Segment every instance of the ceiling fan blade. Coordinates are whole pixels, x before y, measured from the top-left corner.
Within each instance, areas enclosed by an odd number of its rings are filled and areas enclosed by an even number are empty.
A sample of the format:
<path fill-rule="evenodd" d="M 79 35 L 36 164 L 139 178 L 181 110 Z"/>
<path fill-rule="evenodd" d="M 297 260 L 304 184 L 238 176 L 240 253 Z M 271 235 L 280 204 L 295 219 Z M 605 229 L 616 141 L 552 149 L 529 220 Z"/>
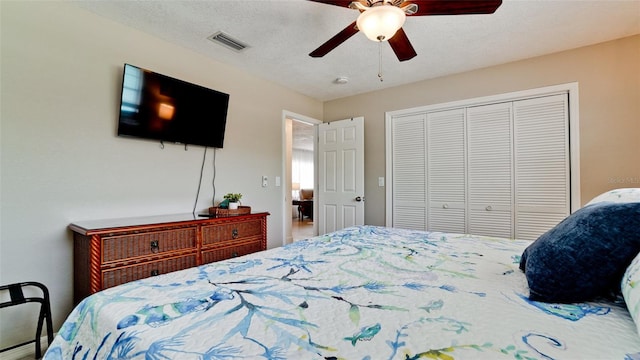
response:
<path fill-rule="evenodd" d="M 355 21 L 352 23 L 330 39 L 315 50 L 308 54 L 312 57 L 322 57 L 328 53 L 348 39 L 359 31 L 356 25 Z"/>
<path fill-rule="evenodd" d="M 406 34 L 402 28 L 400 28 L 395 35 L 391 37 L 388 41 L 390 45 L 397 57 L 399 61 L 403 61 L 410 60 L 418 54 L 415 51 Z"/>
<path fill-rule="evenodd" d="M 418 5 L 418 9 L 416 13 L 410 16 L 442 15 L 453 15 L 476 14 L 489 14 L 494 13 L 501 4 L 503 0 L 421 0 L 410 0 L 407 2 Z"/>

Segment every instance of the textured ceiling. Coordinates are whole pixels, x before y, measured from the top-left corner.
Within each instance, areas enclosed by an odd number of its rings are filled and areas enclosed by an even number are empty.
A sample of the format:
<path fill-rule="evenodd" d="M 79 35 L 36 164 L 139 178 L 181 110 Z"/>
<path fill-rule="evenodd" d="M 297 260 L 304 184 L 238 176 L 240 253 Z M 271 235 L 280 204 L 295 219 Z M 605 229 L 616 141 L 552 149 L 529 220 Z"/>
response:
<path fill-rule="evenodd" d="M 302 0 L 186 1 L 90 1 L 72 2 L 82 8 L 198 52 L 224 63 L 231 64 L 257 76 L 267 79 L 319 100 L 324 101 L 442 76 L 603 42 L 640 33 L 640 0 L 600 0 L 596 1 L 556 0 L 505 0 L 495 13 L 490 15 L 469 15 L 408 17 L 404 29 L 418 55 L 409 61 L 399 62 L 387 43 L 377 44 L 359 33 L 322 58 L 310 58 L 308 54 L 356 19 L 358 12 L 354 10 Z M 235 52 L 206 39 L 216 31 L 222 31 L 251 46 L 242 52 Z M 343 76 L 349 79 L 348 84 L 336 84 L 335 79 Z M 384 82 L 377 79 L 380 58 Z"/>
<path fill-rule="evenodd" d="M 315 133 L 314 130 L 314 126 L 310 124 L 301 121 L 293 120 L 292 123 L 292 148 L 300 150 L 313 151 L 313 142 Z"/>

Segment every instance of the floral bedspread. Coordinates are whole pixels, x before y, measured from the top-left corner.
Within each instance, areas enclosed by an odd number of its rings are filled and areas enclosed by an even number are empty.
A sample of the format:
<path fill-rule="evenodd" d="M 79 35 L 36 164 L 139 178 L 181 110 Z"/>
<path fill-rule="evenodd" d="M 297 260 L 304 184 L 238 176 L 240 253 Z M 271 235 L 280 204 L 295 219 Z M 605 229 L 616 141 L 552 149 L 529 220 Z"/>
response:
<path fill-rule="evenodd" d="M 525 276 L 518 268 L 521 252 L 530 242 L 454 234 L 431 233 L 361 225 L 264 252 L 121 285 L 88 297 L 73 310 L 46 353 L 45 359 L 343 359 L 628 359 L 640 357 L 640 338 L 623 302 L 586 303 L 569 305 L 529 302 Z"/>

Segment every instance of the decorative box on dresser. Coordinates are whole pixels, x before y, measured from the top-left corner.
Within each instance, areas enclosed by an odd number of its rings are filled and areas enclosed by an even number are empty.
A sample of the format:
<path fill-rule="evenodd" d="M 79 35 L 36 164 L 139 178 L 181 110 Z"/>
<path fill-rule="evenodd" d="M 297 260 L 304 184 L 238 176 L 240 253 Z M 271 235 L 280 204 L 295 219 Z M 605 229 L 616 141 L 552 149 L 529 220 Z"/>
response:
<path fill-rule="evenodd" d="M 267 218 L 268 212 L 222 217 L 205 218 L 187 214 L 90 221 L 74 223 L 69 226 L 74 235 L 74 303 L 78 303 L 87 296 L 104 289 L 135 280 L 248 254 L 266 249 Z"/>

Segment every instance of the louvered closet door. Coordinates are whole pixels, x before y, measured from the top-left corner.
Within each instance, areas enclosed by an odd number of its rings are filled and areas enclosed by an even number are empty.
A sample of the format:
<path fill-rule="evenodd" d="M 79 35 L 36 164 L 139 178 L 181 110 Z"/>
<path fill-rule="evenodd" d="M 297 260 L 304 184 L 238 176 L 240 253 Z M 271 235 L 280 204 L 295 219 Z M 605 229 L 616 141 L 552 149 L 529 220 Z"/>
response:
<path fill-rule="evenodd" d="M 393 211 L 392 226 L 400 228 L 426 230 L 427 209 L 426 184 L 426 114 L 419 114 L 399 117 L 395 117 L 392 122 L 393 179 Z"/>
<path fill-rule="evenodd" d="M 429 204 L 428 215 L 428 230 L 458 233 L 466 233 L 465 218 L 466 209 L 465 174 L 465 109 L 427 113 L 427 160 L 428 200 Z"/>
<path fill-rule="evenodd" d="M 512 133 L 512 105 L 511 102 L 467 108 L 467 115 L 468 217 L 468 232 L 475 235 L 482 235 L 512 238 L 513 234 L 512 204 L 513 200 Z"/>
<path fill-rule="evenodd" d="M 515 232 L 516 238 L 533 240 L 566 217 L 570 212 L 570 171 L 568 120 L 568 95 L 562 94 L 514 102 L 515 160 Z"/>

